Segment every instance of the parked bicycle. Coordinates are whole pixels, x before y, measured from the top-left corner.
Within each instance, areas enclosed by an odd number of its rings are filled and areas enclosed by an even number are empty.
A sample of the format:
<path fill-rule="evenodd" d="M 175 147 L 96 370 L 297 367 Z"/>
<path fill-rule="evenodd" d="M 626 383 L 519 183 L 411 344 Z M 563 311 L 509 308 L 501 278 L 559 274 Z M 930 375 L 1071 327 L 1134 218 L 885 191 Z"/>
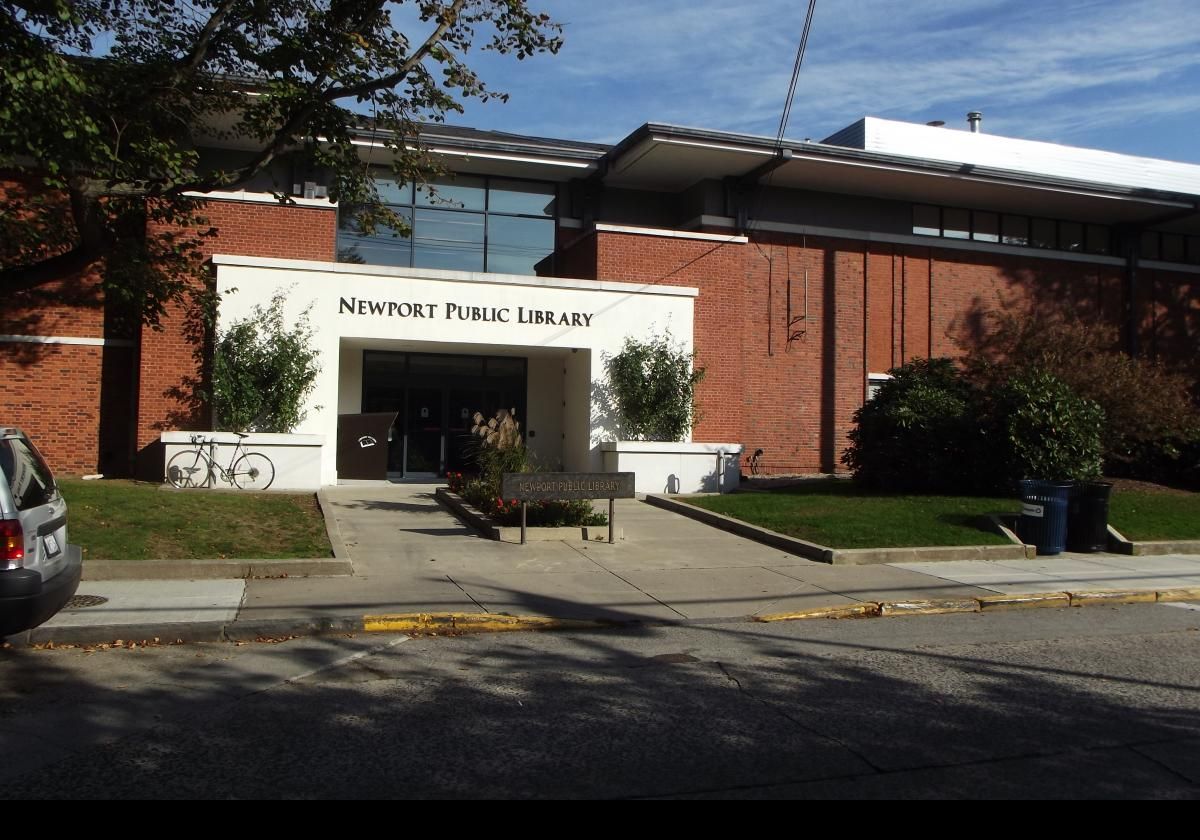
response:
<path fill-rule="evenodd" d="M 217 439 L 198 434 L 191 435 L 190 440 L 196 449 L 180 451 L 169 460 L 167 467 L 167 478 L 171 485 L 180 489 L 211 487 L 215 475 L 219 474 L 222 480 L 241 489 L 264 490 L 270 486 L 275 476 L 275 469 L 271 460 L 264 454 L 245 450 L 243 444 L 248 433 L 234 433 L 239 438 L 230 457 L 228 466 L 222 466 L 216 459 Z"/>

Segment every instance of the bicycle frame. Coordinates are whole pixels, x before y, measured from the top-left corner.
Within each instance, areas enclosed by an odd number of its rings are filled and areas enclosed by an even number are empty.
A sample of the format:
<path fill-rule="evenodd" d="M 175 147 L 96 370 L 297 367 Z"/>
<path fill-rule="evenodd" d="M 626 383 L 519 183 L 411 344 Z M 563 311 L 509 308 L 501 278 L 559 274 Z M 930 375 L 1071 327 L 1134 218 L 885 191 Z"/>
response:
<path fill-rule="evenodd" d="M 219 474 L 221 480 L 226 483 L 233 484 L 233 466 L 242 455 L 246 454 L 242 438 L 238 439 L 228 463 L 228 467 L 222 466 L 215 456 L 216 448 L 219 442 L 214 438 L 207 438 L 199 433 L 190 436 L 191 443 L 196 447 L 196 451 L 199 457 L 203 458 L 210 478 L 214 471 Z"/>
<path fill-rule="evenodd" d="M 275 477 L 275 468 L 269 457 L 261 452 L 250 451 L 245 445 L 246 433 L 234 433 L 238 435 L 227 465 L 218 460 L 217 447 L 222 441 L 199 434 L 189 436 L 193 448 L 180 451 L 173 455 L 167 463 L 167 480 L 174 486 L 180 489 L 211 486 L 218 475 L 222 482 L 243 490 L 249 489 L 264 490 L 270 487 Z"/>
<path fill-rule="evenodd" d="M 228 463 L 228 468 L 222 466 L 215 458 L 215 450 L 218 443 L 213 437 L 206 441 L 208 446 L 207 458 L 210 468 L 215 467 L 220 474 L 221 480 L 233 484 L 233 466 L 245 452 L 243 445 L 243 439 L 239 438 L 235 446 Z M 204 440 L 203 435 L 198 435 L 199 439 Z"/>

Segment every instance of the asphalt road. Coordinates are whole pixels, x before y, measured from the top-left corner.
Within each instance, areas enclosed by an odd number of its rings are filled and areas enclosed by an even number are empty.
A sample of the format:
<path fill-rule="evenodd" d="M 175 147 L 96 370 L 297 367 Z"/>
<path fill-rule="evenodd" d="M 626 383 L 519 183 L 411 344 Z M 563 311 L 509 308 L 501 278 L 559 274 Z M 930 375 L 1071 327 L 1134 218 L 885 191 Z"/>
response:
<path fill-rule="evenodd" d="M 730 623 L 620 631 L 411 639 L 373 636 L 294 640 L 277 644 L 187 645 L 101 651 L 8 649 L 0 657 L 0 798 L 268 798 L 581 797 L 820 798 L 1199 797 L 1200 793 L 1200 612 L 1161 604 L 972 615 L 764 624 Z"/>

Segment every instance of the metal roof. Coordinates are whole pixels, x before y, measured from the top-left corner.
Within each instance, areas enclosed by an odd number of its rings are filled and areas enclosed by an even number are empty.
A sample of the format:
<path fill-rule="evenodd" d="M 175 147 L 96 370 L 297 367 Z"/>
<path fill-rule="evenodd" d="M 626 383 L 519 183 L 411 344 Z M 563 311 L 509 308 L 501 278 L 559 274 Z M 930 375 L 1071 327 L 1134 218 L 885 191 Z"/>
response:
<path fill-rule="evenodd" d="M 824 144 L 856 148 L 869 151 L 935 161 L 959 163 L 1064 180 L 1200 196 L 1200 166 L 1190 164 L 1057 144 L 884 119 L 868 116 L 824 140 Z"/>

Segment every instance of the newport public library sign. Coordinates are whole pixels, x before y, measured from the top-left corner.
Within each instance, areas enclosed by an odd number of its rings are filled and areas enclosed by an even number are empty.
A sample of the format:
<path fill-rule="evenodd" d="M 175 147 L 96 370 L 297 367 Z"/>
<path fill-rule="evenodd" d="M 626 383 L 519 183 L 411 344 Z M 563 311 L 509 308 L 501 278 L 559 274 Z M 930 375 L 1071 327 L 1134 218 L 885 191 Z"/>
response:
<path fill-rule="evenodd" d="M 607 498 L 609 502 L 608 523 L 609 544 L 614 542 L 615 528 L 615 498 L 635 498 L 635 474 L 631 472 L 609 473 L 503 473 L 501 483 L 501 497 L 521 501 L 521 544 L 525 544 L 527 539 L 527 505 L 529 501 L 590 500 Z"/>
<path fill-rule="evenodd" d="M 477 306 L 451 302 L 435 303 L 422 302 L 371 300 L 352 297 L 339 297 L 338 314 L 381 316 L 391 318 L 437 319 L 441 311 L 443 320 L 451 320 L 579 327 L 591 327 L 593 313 L 529 308 L 519 305 L 514 308 L 505 306 Z"/>

